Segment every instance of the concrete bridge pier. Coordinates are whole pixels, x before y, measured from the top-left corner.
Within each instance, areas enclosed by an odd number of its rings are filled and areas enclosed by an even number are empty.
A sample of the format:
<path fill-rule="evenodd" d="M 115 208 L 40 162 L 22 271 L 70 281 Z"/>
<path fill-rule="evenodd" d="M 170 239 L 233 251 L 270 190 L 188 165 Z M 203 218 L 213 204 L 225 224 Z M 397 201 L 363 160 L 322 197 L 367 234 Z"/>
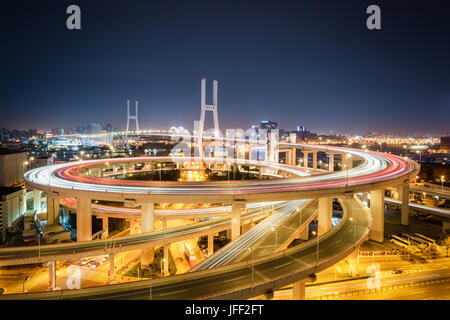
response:
<path fill-rule="evenodd" d="M 47 225 L 53 225 L 51 224 L 59 223 L 59 211 L 60 207 L 59 200 L 58 198 L 47 194 Z"/>
<path fill-rule="evenodd" d="M 109 227 L 109 219 L 106 215 L 106 217 L 102 217 L 102 230 L 104 230 L 105 231 L 103 235 L 104 238 L 107 238 L 108 237 Z"/>
<path fill-rule="evenodd" d="M 293 300 L 305 300 L 306 296 L 305 291 L 306 293 L 306 279 L 303 279 L 293 284 L 292 299 Z"/>
<path fill-rule="evenodd" d="M 332 199 L 334 199 L 330 197 L 326 197 L 324 198 L 319 198 L 318 205 L 319 212 L 318 215 L 318 234 L 319 236 L 327 232 L 327 231 L 331 230 L 332 226 L 332 215 L 333 211 L 332 204 Z"/>
<path fill-rule="evenodd" d="M 334 172 L 334 153 L 329 153 L 329 172 Z"/>
<path fill-rule="evenodd" d="M 240 231 L 241 211 L 244 207 L 245 209 L 245 203 L 233 203 L 232 205 L 231 226 L 231 239 L 232 241 L 238 238 L 240 235 L 241 229 Z"/>
<path fill-rule="evenodd" d="M 408 226 L 409 224 L 409 186 L 408 182 L 407 182 L 398 186 L 398 196 L 402 203 L 401 204 L 401 225 L 404 226 Z"/>
<path fill-rule="evenodd" d="M 206 237 L 208 237 L 208 257 L 211 257 L 214 253 L 214 234 L 210 234 Z"/>
<path fill-rule="evenodd" d="M 370 208 L 372 215 L 372 226 L 369 235 L 369 239 L 377 242 L 384 243 L 384 189 L 377 189 L 379 190 L 374 190 L 370 192 Z"/>
<path fill-rule="evenodd" d="M 77 198 L 77 210 L 76 214 L 77 224 L 76 226 L 77 230 L 77 241 L 87 241 L 91 240 L 92 234 L 92 229 L 91 206 L 91 199 L 83 197 L 79 197 L 81 198 Z"/>
<path fill-rule="evenodd" d="M 145 202 L 141 204 L 141 232 L 143 233 L 152 232 L 154 229 L 154 203 Z M 154 247 L 149 247 L 141 249 L 141 267 L 148 267 L 153 262 L 154 258 Z"/>
<path fill-rule="evenodd" d="M 312 152 L 313 156 L 313 169 L 314 171 L 317 170 L 317 151 L 314 151 Z"/>

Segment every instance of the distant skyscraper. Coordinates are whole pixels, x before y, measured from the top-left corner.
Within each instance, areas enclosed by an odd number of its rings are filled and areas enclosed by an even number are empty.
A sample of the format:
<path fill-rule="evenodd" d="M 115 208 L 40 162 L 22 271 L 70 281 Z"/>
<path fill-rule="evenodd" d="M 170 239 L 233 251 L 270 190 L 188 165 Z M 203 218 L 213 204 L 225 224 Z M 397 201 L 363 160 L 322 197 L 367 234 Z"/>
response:
<path fill-rule="evenodd" d="M 271 129 L 276 129 L 277 127 L 277 122 L 273 121 L 269 121 L 265 120 L 266 121 L 261 121 L 260 129 L 266 129 L 269 133 Z"/>
<path fill-rule="evenodd" d="M 297 132 L 306 132 L 306 126 L 297 126 Z"/>

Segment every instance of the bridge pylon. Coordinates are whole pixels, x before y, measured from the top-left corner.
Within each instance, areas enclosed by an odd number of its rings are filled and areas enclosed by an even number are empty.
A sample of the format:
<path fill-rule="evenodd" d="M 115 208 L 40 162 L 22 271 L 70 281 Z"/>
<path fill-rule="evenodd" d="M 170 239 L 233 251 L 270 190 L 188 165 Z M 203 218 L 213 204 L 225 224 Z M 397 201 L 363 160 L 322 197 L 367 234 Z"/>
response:
<path fill-rule="evenodd" d="M 129 147 L 128 136 L 130 124 L 130 120 L 135 120 L 136 130 L 137 135 L 138 133 L 138 142 L 139 140 L 139 133 L 138 114 L 138 102 L 136 99 L 135 104 L 135 115 L 131 115 L 130 112 L 130 101 L 131 100 L 127 99 L 127 123 L 125 135 L 126 144 L 127 150 Z"/>
<path fill-rule="evenodd" d="M 201 109 L 200 120 L 198 128 L 198 142 L 199 154 L 202 158 L 203 154 L 203 149 L 202 145 L 203 139 L 203 135 L 205 116 L 206 111 L 210 111 L 213 112 L 214 126 L 214 137 L 219 139 L 220 135 L 218 116 L 218 107 L 217 103 L 218 99 L 217 100 L 218 90 L 218 81 L 213 79 L 213 105 L 206 105 L 206 78 L 201 79 Z"/>

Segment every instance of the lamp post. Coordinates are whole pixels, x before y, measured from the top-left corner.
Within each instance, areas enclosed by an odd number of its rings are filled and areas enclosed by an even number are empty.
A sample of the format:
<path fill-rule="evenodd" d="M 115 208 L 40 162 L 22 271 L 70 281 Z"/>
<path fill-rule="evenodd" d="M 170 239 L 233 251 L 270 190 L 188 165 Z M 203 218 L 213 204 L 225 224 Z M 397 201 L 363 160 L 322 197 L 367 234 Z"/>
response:
<path fill-rule="evenodd" d="M 419 163 L 421 163 L 421 151 L 417 151 L 415 152 L 419 154 Z"/>
<path fill-rule="evenodd" d="M 442 175 L 440 178 L 441 182 L 441 187 L 443 191 L 443 183 L 445 179 L 445 176 Z"/>
<path fill-rule="evenodd" d="M 249 246 L 248 250 L 250 250 L 252 255 L 252 281 L 251 279 L 252 283 L 252 289 L 253 291 L 254 281 L 254 253 L 251 246 L 250 248 Z"/>
<path fill-rule="evenodd" d="M 31 278 L 28 276 L 24 279 L 23 284 L 23 293 L 24 293 L 28 292 L 25 290 L 25 282 Z"/>
<path fill-rule="evenodd" d="M 272 227 L 271 230 L 274 231 L 275 231 L 275 251 L 277 247 L 277 228 L 276 227 Z"/>
<path fill-rule="evenodd" d="M 161 177 L 161 163 L 158 163 L 157 165 L 159 169 L 159 173 L 160 181 L 162 180 Z"/>

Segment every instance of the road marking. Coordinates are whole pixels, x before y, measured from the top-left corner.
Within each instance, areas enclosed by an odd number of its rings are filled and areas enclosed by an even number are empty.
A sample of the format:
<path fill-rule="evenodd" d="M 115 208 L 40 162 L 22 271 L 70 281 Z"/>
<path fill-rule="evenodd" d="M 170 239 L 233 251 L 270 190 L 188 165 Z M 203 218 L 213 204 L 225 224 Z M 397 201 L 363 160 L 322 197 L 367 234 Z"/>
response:
<path fill-rule="evenodd" d="M 239 279 L 246 278 L 246 276 L 240 276 L 242 277 L 232 278 L 234 279 L 225 280 L 222 282 L 227 282 L 234 281 Z"/>
<path fill-rule="evenodd" d="M 162 296 L 167 295 L 174 294 L 182 292 L 184 292 L 187 290 L 185 289 L 177 291 L 166 293 L 162 293 L 158 295 Z"/>
<path fill-rule="evenodd" d="M 273 268 L 276 269 L 281 268 L 290 264 L 292 263 L 290 262 L 286 263 L 281 265 L 279 265 Z"/>

